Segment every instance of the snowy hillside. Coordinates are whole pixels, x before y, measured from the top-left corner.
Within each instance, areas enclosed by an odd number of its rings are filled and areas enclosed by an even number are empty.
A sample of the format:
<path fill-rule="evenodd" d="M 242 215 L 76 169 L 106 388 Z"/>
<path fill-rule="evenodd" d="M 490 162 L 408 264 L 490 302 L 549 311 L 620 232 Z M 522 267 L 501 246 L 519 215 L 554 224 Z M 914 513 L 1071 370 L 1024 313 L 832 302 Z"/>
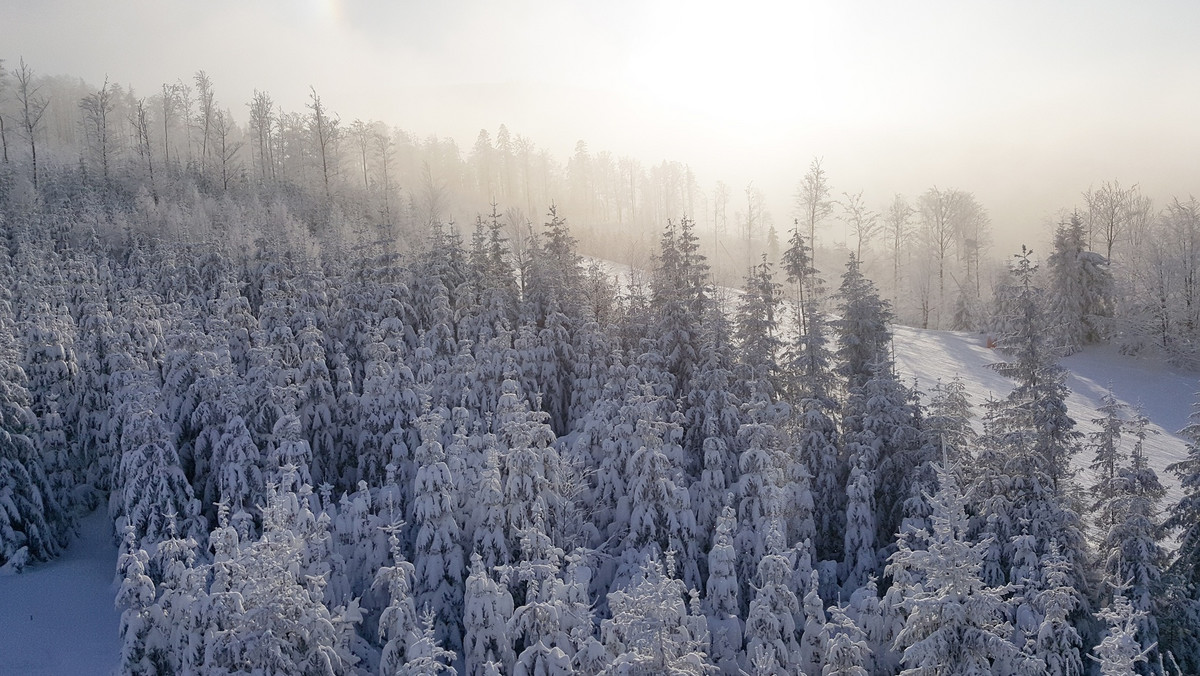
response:
<path fill-rule="evenodd" d="M 1186 425 L 1199 385 L 1195 377 L 1181 373 L 1147 360 L 1136 360 L 1120 354 L 1110 346 L 1093 346 L 1062 360 L 1061 364 L 1069 371 L 1067 385 L 1071 392 L 1067 403 L 1080 431 L 1086 435 L 1097 429 L 1092 420 L 1102 416 L 1097 410 L 1102 396 L 1111 388 L 1118 400 L 1131 406 L 1141 406 L 1152 422 L 1153 433 L 1146 443 L 1150 461 L 1168 491 L 1167 502 L 1175 502 L 1180 496 L 1178 481 L 1164 467 L 1184 458 L 1186 446 L 1176 433 Z M 921 389 L 926 390 L 939 379 L 946 382 L 958 375 L 963 379 L 977 416 L 982 415 L 982 404 L 990 398 L 1003 398 L 1012 388 L 1012 382 L 988 367 L 1002 357 L 987 347 L 983 336 L 969 333 L 925 330 L 896 326 L 894 330 L 896 368 L 907 377 L 916 377 Z M 1092 459 L 1081 453 L 1075 460 L 1082 471 L 1082 485 L 1090 484 L 1086 468 Z"/>

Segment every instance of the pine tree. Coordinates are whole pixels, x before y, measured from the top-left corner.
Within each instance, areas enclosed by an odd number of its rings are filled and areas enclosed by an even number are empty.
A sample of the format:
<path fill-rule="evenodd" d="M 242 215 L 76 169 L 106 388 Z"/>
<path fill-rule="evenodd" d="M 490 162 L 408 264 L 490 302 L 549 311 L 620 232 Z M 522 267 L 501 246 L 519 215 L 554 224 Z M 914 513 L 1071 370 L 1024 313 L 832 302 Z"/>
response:
<path fill-rule="evenodd" d="M 1101 255 L 1086 250 L 1086 236 L 1084 224 L 1078 214 L 1072 214 L 1069 220 L 1059 225 L 1054 235 L 1054 249 L 1047 261 L 1053 316 L 1059 319 L 1058 330 L 1060 343 L 1069 352 L 1076 351 L 1086 344 L 1098 341 L 1102 335 L 1101 322 L 1112 315 L 1113 281 L 1109 269 L 1109 262 Z"/>
<path fill-rule="evenodd" d="M 892 317 L 889 303 L 880 297 L 873 282 L 864 276 L 858 259 L 852 255 L 847 264 L 838 293 L 840 319 L 834 322 L 837 333 L 837 356 L 840 363 L 839 370 L 846 379 L 848 392 L 864 385 L 875 374 L 875 365 L 879 363 L 890 363 L 891 333 L 887 326 Z"/>
<path fill-rule="evenodd" d="M 465 662 L 466 676 L 484 676 L 488 664 L 498 663 L 510 669 L 514 659 L 511 653 L 511 643 L 507 634 L 507 622 L 514 611 L 512 597 L 494 580 L 484 566 L 482 558 L 477 553 L 472 555 L 471 572 L 466 581 L 463 624 L 463 651 Z"/>
<path fill-rule="evenodd" d="M 969 673 L 1036 673 L 1041 666 L 1025 657 L 1007 638 L 1011 629 L 1005 620 L 1004 590 L 986 586 L 980 578 L 987 542 L 972 543 L 967 540 L 968 525 L 964 499 L 953 473 L 944 468 L 938 468 L 939 490 L 932 500 L 931 529 L 923 534 L 928 543 L 927 550 L 912 550 L 903 539 L 898 551 L 892 555 L 888 571 L 896 580 L 903 580 L 902 602 L 909 615 L 904 627 L 896 639 L 896 646 L 903 649 L 903 674 L 930 675 Z"/>
<path fill-rule="evenodd" d="M 778 381 L 780 370 L 778 360 L 782 346 L 779 336 L 779 314 L 782 301 L 782 293 L 780 285 L 774 281 L 773 267 L 764 255 L 762 262 L 752 267 L 745 279 L 743 291 L 737 306 L 734 337 L 739 349 L 740 365 L 739 376 L 742 382 L 760 389 L 763 396 L 772 398 L 778 389 Z M 742 392 L 745 399 L 750 392 Z"/>
<path fill-rule="evenodd" d="M 742 646 L 742 622 L 739 618 L 740 607 L 738 602 L 737 555 L 733 543 L 733 534 L 736 529 L 736 515 L 732 507 L 726 505 L 717 521 L 713 541 L 708 557 L 708 577 L 706 585 L 706 613 L 708 617 L 708 630 L 711 637 L 711 655 L 724 674 L 735 674 L 738 670 L 736 658 Z"/>
<path fill-rule="evenodd" d="M 29 396 L 24 387 L 24 371 L 17 366 L 9 366 L 0 362 L 0 567 L 19 571 L 26 561 L 44 560 L 57 555 L 68 542 L 69 519 L 59 504 L 46 473 L 42 457 L 30 436 L 36 432 L 37 421 L 29 407 Z"/>
<path fill-rule="evenodd" d="M 1164 528 L 1177 534 L 1178 545 L 1167 571 L 1168 583 L 1163 604 L 1168 613 L 1162 618 L 1161 637 L 1163 652 L 1170 651 L 1185 670 L 1200 669 L 1200 633 L 1196 628 L 1200 613 L 1200 404 L 1197 404 L 1190 417 L 1189 424 L 1179 433 L 1188 441 L 1186 458 L 1167 467 L 1179 480 L 1183 494 L 1174 505 L 1169 506 Z"/>
<path fill-rule="evenodd" d="M 825 657 L 821 672 L 822 676 L 867 676 L 871 673 L 868 668 L 871 660 L 871 649 L 866 639 L 866 634 L 849 615 L 845 606 L 834 605 L 830 607 L 830 618 L 824 629 L 827 645 Z"/>
<path fill-rule="evenodd" d="M 1098 663 L 1101 676 L 1124 676 L 1140 673 L 1139 667 L 1146 663 L 1148 650 L 1137 639 L 1140 611 L 1135 610 L 1123 593 L 1123 589 L 1117 588 L 1111 604 L 1096 614 L 1099 618 L 1105 620 L 1109 628 L 1104 638 L 1093 649 L 1096 655 L 1091 658 Z"/>
<path fill-rule="evenodd" d="M 416 459 L 419 465 L 413 489 L 413 517 L 417 527 L 414 555 L 416 578 L 414 594 L 417 605 L 434 613 L 437 619 L 437 641 L 460 648 L 464 569 L 462 549 L 458 542 L 460 534 L 453 512 L 454 501 L 453 480 L 446 465 L 444 452 L 439 441 L 442 419 L 437 413 L 430 413 L 417 420 L 423 442 L 416 450 Z"/>

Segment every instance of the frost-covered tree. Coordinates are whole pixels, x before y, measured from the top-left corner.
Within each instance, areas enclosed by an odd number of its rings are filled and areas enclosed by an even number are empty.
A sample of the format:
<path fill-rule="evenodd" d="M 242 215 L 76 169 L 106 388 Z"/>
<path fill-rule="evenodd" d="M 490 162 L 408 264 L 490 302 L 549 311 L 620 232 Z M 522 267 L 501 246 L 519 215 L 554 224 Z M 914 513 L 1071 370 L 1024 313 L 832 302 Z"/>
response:
<path fill-rule="evenodd" d="M 1149 648 L 1143 646 L 1137 638 L 1140 611 L 1135 610 L 1121 588 L 1117 588 L 1111 603 L 1096 614 L 1107 623 L 1108 629 L 1100 643 L 1093 648 L 1095 655 L 1090 656 L 1098 665 L 1101 676 L 1129 676 L 1140 672 L 1140 668 L 1148 662 L 1147 655 Z"/>
<path fill-rule="evenodd" d="M 1008 639 L 1010 628 L 1006 621 L 1004 590 L 986 586 L 980 576 L 988 542 L 971 543 L 968 539 L 968 524 L 964 497 L 952 472 L 938 467 L 938 490 L 931 500 L 931 529 L 923 535 L 928 544 L 925 550 L 910 549 L 906 540 L 901 540 L 898 551 L 892 555 L 888 572 L 903 584 L 901 595 L 908 617 L 896 640 L 897 647 L 903 649 L 903 674 L 928 675 L 971 673 L 1037 673 L 1041 665 L 1025 656 Z"/>
<path fill-rule="evenodd" d="M 818 674 L 825 662 L 828 646 L 828 636 L 824 630 L 827 619 L 823 602 L 819 594 L 820 581 L 818 572 L 814 570 L 810 575 L 808 590 L 803 599 L 804 624 L 800 638 L 800 655 L 797 666 L 805 674 Z"/>
<path fill-rule="evenodd" d="M 69 527 L 68 516 L 61 507 L 47 477 L 42 457 L 30 436 L 37 432 L 37 421 L 29 407 L 29 396 L 24 387 L 24 372 L 20 367 L 7 365 L 0 361 L 0 567 L 19 571 L 26 561 L 44 560 L 57 555 L 66 544 Z"/>
<path fill-rule="evenodd" d="M 1043 619 L 1036 635 L 1032 640 L 1031 654 L 1042 661 L 1045 674 L 1057 676 L 1081 676 L 1084 668 L 1081 651 L 1083 643 L 1079 634 L 1068 621 L 1068 615 L 1077 609 L 1079 601 L 1070 584 L 1071 563 L 1058 550 L 1057 543 L 1052 539 L 1048 553 L 1041 560 L 1040 590 L 1035 597 L 1035 603 Z"/>
<path fill-rule="evenodd" d="M 758 387 L 764 396 L 773 397 L 778 389 L 779 361 L 782 345 L 779 328 L 779 314 L 783 299 L 781 286 L 774 279 L 773 267 L 764 254 L 762 262 L 752 267 L 744 281 L 743 292 L 738 301 L 734 335 L 739 351 L 739 376 L 742 383 Z M 750 392 L 741 392 L 744 398 Z"/>
<path fill-rule="evenodd" d="M 724 674 L 734 674 L 738 672 L 737 656 L 742 646 L 742 621 L 738 616 L 740 609 L 738 600 L 737 555 L 733 541 L 733 534 L 736 529 L 736 515 L 732 507 L 726 505 L 717 521 L 711 547 L 708 556 L 708 574 L 705 599 L 709 633 L 711 637 L 711 655 Z"/>
<path fill-rule="evenodd" d="M 890 304 L 880 297 L 873 282 L 862 273 L 860 261 L 852 255 L 847 263 L 837 295 L 840 318 L 834 322 L 837 333 L 837 356 L 840 363 L 839 370 L 846 379 L 848 391 L 865 384 L 875 372 L 874 364 L 890 361 L 891 335 L 888 325 L 892 318 Z"/>
<path fill-rule="evenodd" d="M 601 623 L 601 638 L 612 660 L 604 674 L 657 673 L 677 676 L 715 673 L 716 669 L 691 631 L 684 584 L 667 574 L 659 562 L 646 558 L 642 565 L 641 574 L 624 586 L 608 593 L 608 604 L 613 616 Z"/>
<path fill-rule="evenodd" d="M 824 628 L 827 646 L 821 672 L 822 676 L 868 676 L 871 659 L 871 649 L 866 634 L 849 614 L 847 606 L 833 605 L 830 609 L 830 618 Z"/>
<path fill-rule="evenodd" d="M 452 666 L 456 657 L 456 653 L 441 647 L 434 628 L 435 614 L 427 609 L 422 615 L 422 631 L 416 641 L 409 647 L 406 661 L 402 667 L 393 673 L 397 676 L 436 676 L 443 674 L 450 676 L 457 676 L 457 670 Z"/>
<path fill-rule="evenodd" d="M 484 566 L 482 558 L 477 553 L 472 555 L 471 572 L 465 583 L 463 648 L 466 676 L 482 676 L 487 673 L 488 664 L 499 664 L 509 669 L 514 660 L 506 626 L 514 610 L 512 596 L 495 581 Z"/>
<path fill-rule="evenodd" d="M 1176 503 L 1168 507 L 1168 515 L 1163 527 L 1176 534 L 1178 545 L 1167 571 L 1168 582 L 1163 605 L 1167 615 L 1161 619 L 1161 639 L 1163 651 L 1170 651 L 1185 670 L 1200 668 L 1200 632 L 1196 628 L 1200 619 L 1200 404 L 1197 404 L 1181 434 L 1188 441 L 1186 458 L 1167 467 L 1179 480 L 1183 494 Z"/>
<path fill-rule="evenodd" d="M 1088 251 L 1084 223 L 1077 213 L 1057 227 L 1054 238 L 1054 248 L 1047 260 L 1050 301 L 1054 315 L 1058 320 L 1057 331 L 1060 343 L 1067 351 L 1074 352 L 1086 344 L 1099 341 L 1103 334 L 1102 321 L 1112 315 L 1113 280 L 1108 268 L 1109 261 L 1099 254 Z"/>
<path fill-rule="evenodd" d="M 775 661 L 782 669 L 790 671 L 796 669 L 801 659 L 800 647 L 796 639 L 795 619 L 800 609 L 798 600 L 790 587 L 792 578 L 791 563 L 786 555 L 776 549 L 765 554 L 758 563 L 756 593 L 754 599 L 750 602 L 745 624 L 746 653 L 753 654 L 757 646 L 764 646 L 773 653 Z M 773 524 L 772 528 L 781 529 L 783 524 Z M 779 533 L 774 536 L 778 538 L 783 535 Z"/>
<path fill-rule="evenodd" d="M 379 638 L 385 642 L 380 660 L 380 673 L 385 674 L 395 674 L 400 672 L 410 648 L 416 644 L 420 636 L 416 611 L 412 596 L 414 567 L 404 558 L 396 532 L 398 527 L 392 529 L 389 539 L 393 565 L 382 567 L 378 570 L 374 582 L 375 588 L 386 588 L 390 601 L 379 618 Z"/>
<path fill-rule="evenodd" d="M 419 465 L 413 489 L 413 517 L 417 527 L 414 552 L 415 580 L 414 596 L 418 606 L 429 610 L 436 615 L 438 641 L 455 648 L 461 647 L 461 628 L 464 568 L 463 553 L 459 542 L 460 532 L 454 516 L 454 488 L 440 440 L 441 417 L 435 412 L 418 419 L 422 443 L 414 452 Z"/>

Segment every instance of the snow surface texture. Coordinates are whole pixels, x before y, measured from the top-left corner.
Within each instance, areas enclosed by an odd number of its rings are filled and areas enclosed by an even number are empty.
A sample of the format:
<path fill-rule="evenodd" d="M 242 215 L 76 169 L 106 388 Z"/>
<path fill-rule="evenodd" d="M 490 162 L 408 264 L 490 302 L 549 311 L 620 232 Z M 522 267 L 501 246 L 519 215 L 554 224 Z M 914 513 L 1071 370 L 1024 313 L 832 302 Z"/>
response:
<path fill-rule="evenodd" d="M 1176 433 L 1186 425 L 1200 386 L 1196 378 L 1149 360 L 1138 360 L 1121 354 L 1111 345 L 1089 347 L 1059 361 L 1068 371 L 1066 384 L 1071 393 L 1067 401 L 1069 412 L 1077 423 L 1076 430 L 1086 435 L 1098 429 L 1092 420 L 1103 416 L 1098 411 L 1102 396 L 1111 388 L 1116 398 L 1131 407 L 1140 407 L 1152 422 L 1145 446 L 1150 464 L 1168 492 L 1163 505 L 1177 502 L 1181 495 L 1177 478 L 1165 470 L 1166 466 L 1183 459 L 1187 453 L 1185 443 Z M 978 424 L 988 398 L 1001 399 L 1011 391 L 1014 383 L 988 366 L 1004 359 L 1004 355 L 986 346 L 986 337 L 972 333 L 926 330 L 893 325 L 896 368 L 903 376 L 916 378 L 920 389 L 928 391 L 939 379 L 947 383 L 957 375 L 963 379 Z M 1086 449 L 1075 457 L 1080 486 L 1092 485 L 1089 466 L 1092 458 Z"/>
<path fill-rule="evenodd" d="M 105 508 L 101 507 L 81 520 L 79 536 L 59 559 L 27 567 L 22 574 L 0 576 L 0 675 L 97 675 L 115 673 L 121 644 L 119 637 L 120 615 L 114 606 L 115 589 L 113 585 L 117 554 Z"/>

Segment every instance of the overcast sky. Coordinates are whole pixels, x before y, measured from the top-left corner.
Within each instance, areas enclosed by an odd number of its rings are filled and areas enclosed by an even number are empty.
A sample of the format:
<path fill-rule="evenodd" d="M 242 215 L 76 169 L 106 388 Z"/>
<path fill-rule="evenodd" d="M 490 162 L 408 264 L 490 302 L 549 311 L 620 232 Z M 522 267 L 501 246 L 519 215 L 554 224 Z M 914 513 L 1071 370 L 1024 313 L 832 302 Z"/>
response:
<path fill-rule="evenodd" d="M 444 1 L 326 0 L 0 0 L 0 57 L 12 64 L 22 55 L 39 73 L 77 75 L 98 85 L 106 76 L 146 94 L 202 68 L 213 78 L 219 102 L 241 116 L 254 88 L 268 90 L 286 109 L 301 110 L 310 84 L 343 119 L 379 119 L 419 133 L 453 136 L 467 150 L 479 129 L 504 123 L 566 160 L 577 140 L 651 163 L 668 158 L 690 163 L 707 189 L 721 178 L 738 190 L 751 180 L 767 192 L 776 224 L 790 223 L 791 195 L 812 156 L 822 156 L 835 191 L 859 191 L 878 210 L 897 192 L 914 195 L 933 185 L 971 190 L 990 211 L 1000 248 L 1045 238 L 1035 233 L 1060 208 L 1079 204 L 1079 192 L 1106 179 L 1140 184 L 1156 201 L 1200 191 L 1200 5 L 1189 1 L 824 2 Z"/>

